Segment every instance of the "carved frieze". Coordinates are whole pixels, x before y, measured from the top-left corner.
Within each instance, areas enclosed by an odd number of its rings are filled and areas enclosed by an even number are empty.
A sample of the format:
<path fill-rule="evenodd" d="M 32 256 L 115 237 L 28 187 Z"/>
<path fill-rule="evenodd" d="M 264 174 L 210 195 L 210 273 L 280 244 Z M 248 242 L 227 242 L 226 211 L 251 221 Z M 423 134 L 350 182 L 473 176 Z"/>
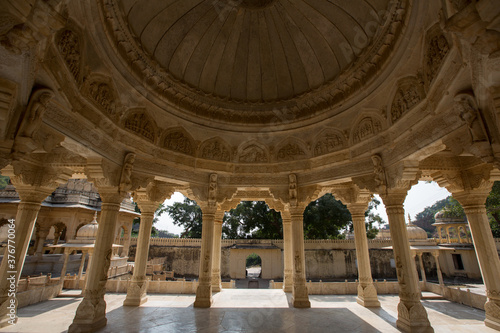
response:
<path fill-rule="evenodd" d="M 343 134 L 338 131 L 331 130 L 327 130 L 320 134 L 318 138 L 314 147 L 314 156 L 318 156 L 330 153 L 336 151 L 341 150 L 345 145 L 345 139 Z"/>
<path fill-rule="evenodd" d="M 153 143 L 156 141 L 156 127 L 153 122 L 148 115 L 144 112 L 134 112 L 127 116 L 124 122 L 124 127 L 129 130 L 135 133 Z"/>
<path fill-rule="evenodd" d="M 398 83 L 398 87 L 392 103 L 391 110 L 391 120 L 393 123 L 397 121 L 406 112 L 411 109 L 421 101 L 425 97 L 425 93 L 423 89 L 422 84 L 414 77 L 410 77 L 402 80 Z"/>
<path fill-rule="evenodd" d="M 303 158 L 307 157 L 305 151 L 301 148 L 299 144 L 295 143 L 288 143 L 278 150 L 277 156 L 277 160 L 280 161 L 288 161 Z"/>
<path fill-rule="evenodd" d="M 183 131 L 179 130 L 174 130 L 165 135 L 163 142 L 163 147 L 167 149 L 179 152 L 185 154 L 190 155 L 194 155 L 194 149 L 192 141 Z"/>
<path fill-rule="evenodd" d="M 230 149 L 226 143 L 221 139 L 216 138 L 205 141 L 202 145 L 200 149 L 202 158 L 207 159 L 220 161 L 227 162 L 231 160 L 231 154 Z"/>
<path fill-rule="evenodd" d="M 424 60 L 425 75 L 426 81 L 428 87 L 439 71 L 445 57 L 449 53 L 450 47 L 448 41 L 444 34 L 441 31 L 435 30 L 439 28 L 435 28 L 431 32 L 427 38 L 427 42 Z"/>
<path fill-rule="evenodd" d="M 255 144 L 250 144 L 241 150 L 239 157 L 239 161 L 241 162 L 248 163 L 261 163 L 268 162 L 268 155 L 264 148 L 261 147 Z"/>
<path fill-rule="evenodd" d="M 83 89 L 83 94 L 108 116 L 113 118 L 116 114 L 116 110 L 117 98 L 113 88 L 112 87 L 111 80 L 101 75 L 93 75 L 85 79 Z"/>
<path fill-rule="evenodd" d="M 81 45 L 79 36 L 73 31 L 69 29 L 64 29 L 60 34 L 57 43 L 58 49 L 62 56 L 69 70 L 78 83 L 80 78 L 81 58 Z"/>
<path fill-rule="evenodd" d="M 362 119 L 355 128 L 353 132 L 352 138 L 352 142 L 355 144 L 365 140 L 366 139 L 373 136 L 382 131 L 382 124 L 380 120 L 370 116 L 367 116 Z"/>

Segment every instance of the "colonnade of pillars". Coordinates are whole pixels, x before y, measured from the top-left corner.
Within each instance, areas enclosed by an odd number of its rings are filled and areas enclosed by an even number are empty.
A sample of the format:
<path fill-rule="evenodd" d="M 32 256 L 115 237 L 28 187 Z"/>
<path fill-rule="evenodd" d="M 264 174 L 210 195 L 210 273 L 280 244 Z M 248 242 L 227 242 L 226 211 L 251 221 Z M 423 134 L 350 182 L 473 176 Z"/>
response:
<path fill-rule="evenodd" d="M 78 308 L 69 332 L 93 331 L 106 324 L 104 293 L 111 255 L 115 227 L 122 198 L 116 188 L 110 189 L 103 188 L 100 192 L 102 200 L 101 216 L 93 258 L 90 263 L 90 271 L 88 275 L 83 299 Z M 421 304 L 416 268 L 410 249 L 406 228 L 403 206 L 406 192 L 382 196 L 388 215 L 400 291 L 397 326 L 406 331 L 432 332 L 425 308 Z M 500 330 L 500 280 L 498 276 L 500 269 L 500 262 L 489 225 L 484 204 L 487 193 L 477 201 L 478 195 L 472 196 L 462 193 L 454 193 L 463 206 L 469 221 L 477 255 L 487 292 L 488 300 L 485 305 L 486 315 L 486 325 Z M 306 284 L 303 229 L 303 208 L 291 208 L 283 212 L 284 247 L 284 290 L 293 292 L 293 306 L 298 307 L 310 307 Z M 203 207 L 203 223 L 199 283 L 194 307 L 210 307 L 212 300 L 212 292 L 220 289 L 220 238 L 223 213 L 213 207 Z M 19 185 L 18 190 L 21 199 L 16 217 L 16 277 L 18 281 L 34 225 L 42 200 L 51 193 L 53 189 L 25 188 Z M 147 260 L 151 227 L 157 202 L 151 203 L 138 203 L 143 210 L 134 273 L 124 305 L 138 306 L 146 301 L 146 283 L 145 269 Z M 364 206 L 350 204 L 354 226 L 359 275 L 358 302 L 365 306 L 380 306 L 371 277 L 366 235 L 364 227 Z M 3 260 L 0 269 L 0 277 L 1 323 L 4 324 L 7 320 L 7 260 Z M 437 278 L 443 283 L 440 273 Z M 438 256 L 435 262 L 439 265 Z"/>

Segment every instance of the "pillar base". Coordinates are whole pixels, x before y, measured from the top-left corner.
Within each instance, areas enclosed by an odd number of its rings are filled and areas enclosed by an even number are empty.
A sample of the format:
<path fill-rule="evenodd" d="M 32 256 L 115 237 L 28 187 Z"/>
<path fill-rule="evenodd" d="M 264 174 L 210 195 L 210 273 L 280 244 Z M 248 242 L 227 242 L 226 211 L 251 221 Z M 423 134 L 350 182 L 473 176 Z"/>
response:
<path fill-rule="evenodd" d="M 199 285 L 197 289 L 195 302 L 194 303 L 194 307 L 203 308 L 208 308 L 211 306 L 212 302 L 212 289 L 211 285 L 206 286 L 202 285 L 201 286 Z"/>
<path fill-rule="evenodd" d="M 284 273 L 283 288 L 284 292 L 293 292 L 293 274 L 290 270 L 290 272 L 286 272 Z"/>
<path fill-rule="evenodd" d="M 359 284 L 358 286 L 358 290 L 357 303 L 365 307 L 380 307 L 380 303 L 378 299 L 376 290 L 373 284 L 370 284 L 364 287 Z"/>
<path fill-rule="evenodd" d="M 68 330 L 68 333 L 90 333 L 94 332 L 100 328 L 104 327 L 107 323 L 107 319 L 106 317 L 102 317 L 102 318 L 96 321 L 90 322 L 92 321 L 74 321 L 70 326 Z"/>
<path fill-rule="evenodd" d="M 428 319 L 426 310 L 420 302 L 420 300 L 412 305 L 406 305 L 401 300 L 398 306 L 398 318 L 396 322 L 396 326 L 404 332 L 415 333 L 433 333 L 434 329 L 432 328 Z"/>
<path fill-rule="evenodd" d="M 310 308 L 311 306 L 308 296 L 307 287 L 305 286 L 294 286 L 294 290 L 292 298 L 293 306 L 296 308 Z"/>
<path fill-rule="evenodd" d="M 494 329 L 500 331 L 500 318 L 497 316 L 500 316 L 500 306 L 493 301 L 491 300 L 490 300 L 485 303 L 485 309 L 486 315 L 485 324 L 486 326 Z"/>
<path fill-rule="evenodd" d="M 212 292 L 220 292 L 222 289 L 221 280 L 218 274 L 213 274 L 212 277 Z"/>
<path fill-rule="evenodd" d="M 127 290 L 127 295 L 124 301 L 123 306 L 139 306 L 143 304 L 148 300 L 146 292 L 147 288 L 148 282 L 145 277 L 139 278 L 133 277 Z"/>

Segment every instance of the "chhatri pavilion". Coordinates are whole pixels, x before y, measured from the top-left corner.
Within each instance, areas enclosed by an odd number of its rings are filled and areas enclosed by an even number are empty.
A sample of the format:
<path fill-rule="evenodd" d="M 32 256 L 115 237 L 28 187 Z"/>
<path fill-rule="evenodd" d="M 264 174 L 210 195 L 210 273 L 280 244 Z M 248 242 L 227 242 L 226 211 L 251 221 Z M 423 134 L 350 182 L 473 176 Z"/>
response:
<path fill-rule="evenodd" d="M 284 291 L 291 294 L 293 308 L 310 308 L 304 260 L 303 210 L 312 201 L 329 192 L 346 204 L 352 215 L 359 277 L 358 306 L 380 305 L 370 271 L 364 214 L 372 194 L 380 194 L 387 211 L 400 290 L 396 326 L 404 332 L 433 332 L 427 312 L 420 299 L 418 277 L 408 239 L 403 206 L 407 191 L 419 180 L 433 180 L 450 191 L 465 210 L 487 294 L 485 325 L 500 331 L 500 262 L 486 214 L 485 201 L 495 180 L 500 180 L 500 8 L 496 0 L 444 0 L 440 1 L 384 0 L 331 1 L 323 0 L 5 0 L 1 4 L 0 55 L 0 167 L 2 175 L 9 176 L 20 198 L 15 217 L 15 264 L 18 280 L 38 213 L 45 198 L 69 179 L 87 179 L 97 190 L 102 201 L 98 232 L 84 295 L 68 332 L 92 332 L 106 325 L 105 285 L 121 201 L 131 195 L 142 211 L 134 271 L 124 304 L 137 307 L 147 301 L 145 272 L 152 222 L 157 206 L 177 190 L 198 203 L 204 213 L 199 278 L 194 307 L 207 308 L 212 305 L 212 292 L 220 288 L 220 248 L 222 215 L 243 200 L 262 200 L 282 214 L 284 237 Z M 0 325 L 7 325 L 9 301 L 6 259 L 0 266 Z"/>

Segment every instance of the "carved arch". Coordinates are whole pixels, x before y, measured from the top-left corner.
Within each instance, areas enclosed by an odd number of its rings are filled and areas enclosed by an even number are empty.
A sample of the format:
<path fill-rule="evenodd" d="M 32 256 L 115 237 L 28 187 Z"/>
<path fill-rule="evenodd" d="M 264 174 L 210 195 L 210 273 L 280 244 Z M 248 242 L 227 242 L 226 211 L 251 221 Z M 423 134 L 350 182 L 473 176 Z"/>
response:
<path fill-rule="evenodd" d="M 314 142 L 313 151 L 313 156 L 319 156 L 323 155 L 343 149 L 346 145 L 347 141 L 346 137 L 340 130 L 332 128 L 328 128 L 322 130 L 317 136 Z"/>
<path fill-rule="evenodd" d="M 177 127 L 166 130 L 163 135 L 161 141 L 161 145 L 166 149 L 178 152 L 184 154 L 194 156 L 196 151 L 196 145 L 194 140 L 183 127 Z"/>
<path fill-rule="evenodd" d="M 241 144 L 238 148 L 238 161 L 245 163 L 265 163 L 269 162 L 269 152 L 267 147 L 261 143 L 255 140 L 251 140 Z"/>
<path fill-rule="evenodd" d="M 119 106 L 119 101 L 117 93 L 111 78 L 105 75 L 98 73 L 93 73 L 84 78 L 81 90 L 83 95 L 98 108 L 102 111 L 109 117 L 115 119 L 119 116 L 118 112 Z"/>
<path fill-rule="evenodd" d="M 397 87 L 392 99 L 389 118 L 392 124 L 394 123 L 402 117 L 406 112 L 410 110 L 421 102 L 425 97 L 425 92 L 421 81 L 417 77 L 413 76 L 409 76 L 399 80 L 397 83 Z"/>
<path fill-rule="evenodd" d="M 199 157 L 206 159 L 219 161 L 228 162 L 232 160 L 232 149 L 226 141 L 219 137 L 215 137 L 207 140 L 202 143 L 199 150 Z"/>
<path fill-rule="evenodd" d="M 155 143 L 157 139 L 157 126 L 153 118 L 149 115 L 145 109 L 132 109 L 127 112 L 123 119 L 122 123 L 124 128 L 136 134 L 153 143 Z"/>
<path fill-rule="evenodd" d="M 359 143 L 376 135 L 384 130 L 384 120 L 377 114 L 373 112 L 363 112 L 357 119 L 357 120 L 352 127 L 350 138 L 350 142 L 353 144 Z"/>
<path fill-rule="evenodd" d="M 275 158 L 278 162 L 297 160 L 307 158 L 309 157 L 309 150 L 304 142 L 296 138 L 290 137 L 284 140 L 277 146 L 277 150 Z"/>
<path fill-rule="evenodd" d="M 69 22 L 67 26 L 60 30 L 55 37 L 55 43 L 58 51 L 65 63 L 68 70 L 72 75 L 78 85 L 80 85 L 83 78 L 82 71 L 84 60 L 84 43 L 85 39 L 82 36 L 81 30 L 72 22 Z"/>
<path fill-rule="evenodd" d="M 440 30 L 439 24 L 436 24 L 428 30 L 426 34 L 425 41 L 423 59 L 424 76 L 426 87 L 428 89 L 439 72 L 447 54 L 449 53 L 451 46 L 449 39 L 441 29 Z"/>

